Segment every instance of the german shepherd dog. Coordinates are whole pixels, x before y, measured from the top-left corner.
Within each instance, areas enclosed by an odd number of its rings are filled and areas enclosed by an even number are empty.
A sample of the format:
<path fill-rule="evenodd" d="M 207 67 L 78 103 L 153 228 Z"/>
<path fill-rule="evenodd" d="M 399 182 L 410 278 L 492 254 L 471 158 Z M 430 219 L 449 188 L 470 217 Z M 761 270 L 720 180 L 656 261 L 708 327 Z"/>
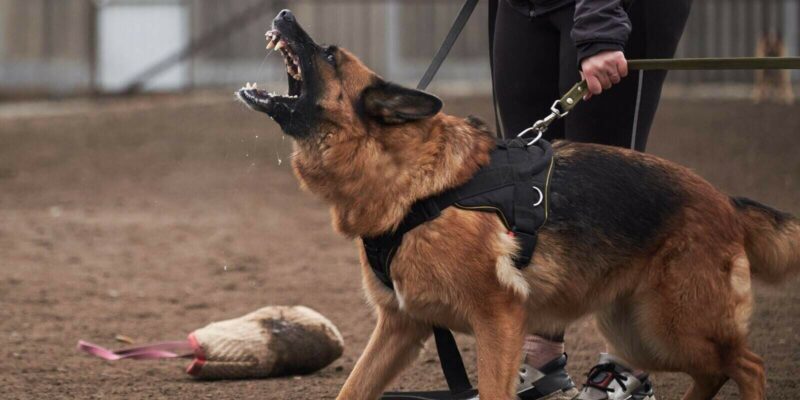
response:
<path fill-rule="evenodd" d="M 744 400 L 765 398 L 764 361 L 747 347 L 748 324 L 752 308 L 751 276 L 775 284 L 800 270 L 800 220 L 749 199 L 728 197 L 688 169 L 654 156 L 618 148 L 556 141 L 550 195 L 550 218 L 538 233 L 538 243 L 531 265 L 519 271 L 512 261 L 518 246 L 496 214 L 448 207 L 441 216 L 407 233 L 392 262 L 393 292 L 375 277 L 360 246 L 363 287 L 377 314 L 377 324 L 367 346 L 339 394 L 339 399 L 375 399 L 416 356 L 436 324 L 476 336 L 480 396 L 484 399 L 513 399 L 523 340 L 526 333 L 556 331 L 585 315 L 593 313 L 611 351 L 636 367 L 653 371 L 683 371 L 695 380 L 685 399 L 711 399 L 727 379 L 734 379 Z M 236 94 L 249 108 L 269 115 L 294 139 L 293 170 L 303 187 L 330 203 L 334 229 L 350 238 L 375 236 L 396 228 L 414 202 L 465 183 L 488 160 L 496 140 L 482 123 L 441 113 L 442 102 L 435 96 L 385 81 L 345 49 L 315 44 L 287 9 L 276 16 L 267 44 L 283 52 L 288 70 L 288 95 L 273 95 L 248 84 Z"/>
<path fill-rule="evenodd" d="M 791 76 L 792 70 L 755 70 L 755 82 L 752 97 L 755 103 L 760 103 L 764 101 L 781 101 L 789 106 L 794 103 L 794 96 Z M 787 52 L 780 32 L 774 30 L 764 33 L 758 41 L 755 51 L 756 57 L 785 57 Z"/>

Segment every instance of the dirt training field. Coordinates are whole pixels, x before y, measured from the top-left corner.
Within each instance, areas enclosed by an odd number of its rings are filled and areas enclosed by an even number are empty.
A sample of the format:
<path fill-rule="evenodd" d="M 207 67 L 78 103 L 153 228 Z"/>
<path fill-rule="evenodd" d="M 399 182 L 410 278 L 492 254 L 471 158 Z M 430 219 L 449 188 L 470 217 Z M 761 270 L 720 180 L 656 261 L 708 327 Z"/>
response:
<path fill-rule="evenodd" d="M 106 398 L 131 399 L 167 398 L 182 399 L 333 399 L 365 344 L 375 320 L 361 293 L 355 245 L 332 232 L 326 207 L 310 195 L 299 190 L 289 166 L 291 143 L 267 117 L 246 110 L 227 95 L 192 95 L 189 101 L 172 96 L 55 105 L 65 114 L 13 117 L 0 113 L 0 399 Z M 106 362 L 75 352 L 76 341 L 83 339 L 114 347 L 125 346 L 114 341 L 115 334 L 131 336 L 139 342 L 184 338 L 187 333 L 212 321 L 236 317 L 268 304 L 305 304 L 328 316 L 340 329 L 346 341 L 345 355 L 325 370 L 309 376 L 264 380 L 197 382 L 183 373 L 187 360 Z M 743 102 L 664 102 L 651 136 L 649 151 L 689 166 L 727 192 L 750 197 L 800 215 L 800 107 L 756 106 Z M 777 289 L 758 285 L 751 337 L 755 351 L 766 358 L 769 400 L 796 399 L 800 390 L 800 293 L 797 279 Z M 579 321 L 568 331 L 568 346 L 572 376 L 581 381 L 604 347 L 590 320 Z M 431 343 L 419 359 L 394 386 L 400 389 L 445 387 Z M 449 99 L 445 111 L 458 115 L 493 116 L 489 101 L 482 99 Z M 659 400 L 678 399 L 690 379 L 676 374 L 655 374 Z M 474 344 L 469 338 L 461 338 L 462 348 L 474 375 Z M 728 383 L 719 398 L 737 398 L 734 386 Z"/>

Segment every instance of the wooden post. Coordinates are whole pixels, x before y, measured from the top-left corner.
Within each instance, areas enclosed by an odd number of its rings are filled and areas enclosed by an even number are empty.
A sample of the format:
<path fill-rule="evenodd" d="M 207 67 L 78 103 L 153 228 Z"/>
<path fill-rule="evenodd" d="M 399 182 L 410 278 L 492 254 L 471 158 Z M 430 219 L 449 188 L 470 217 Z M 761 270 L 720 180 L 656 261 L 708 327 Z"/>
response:
<path fill-rule="evenodd" d="M 98 92 L 98 82 L 97 65 L 98 61 L 97 46 L 97 6 L 94 0 L 84 0 L 87 4 L 87 21 L 86 38 L 88 51 L 86 53 L 89 76 L 89 89 L 90 93 L 95 94 Z"/>

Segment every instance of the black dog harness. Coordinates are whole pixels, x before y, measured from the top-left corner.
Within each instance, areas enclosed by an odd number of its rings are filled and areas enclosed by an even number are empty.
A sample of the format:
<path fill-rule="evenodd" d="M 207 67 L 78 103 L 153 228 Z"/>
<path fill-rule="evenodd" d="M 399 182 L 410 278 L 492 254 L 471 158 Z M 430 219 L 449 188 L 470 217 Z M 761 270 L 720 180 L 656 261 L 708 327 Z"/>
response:
<path fill-rule="evenodd" d="M 514 259 L 516 268 L 523 268 L 530 263 L 536 244 L 536 232 L 547 220 L 549 179 L 553 165 L 553 150 L 547 141 L 539 140 L 533 145 L 527 146 L 525 141 L 518 139 L 511 140 L 497 139 L 497 146 L 490 154 L 490 163 L 482 168 L 465 184 L 442 193 L 416 202 L 396 230 L 374 237 L 362 237 L 368 262 L 378 279 L 392 290 L 391 262 L 402 242 L 404 235 L 415 228 L 438 217 L 445 208 L 452 206 L 465 210 L 489 212 L 495 212 L 516 239 L 521 249 Z"/>
<path fill-rule="evenodd" d="M 376 277 L 390 289 L 394 289 L 391 276 L 392 259 L 401 245 L 404 235 L 415 228 L 438 217 L 444 209 L 451 206 L 465 210 L 496 213 L 508 230 L 517 240 L 520 249 L 514 260 L 516 267 L 522 269 L 530 263 L 536 245 L 537 231 L 546 221 L 549 210 L 548 197 L 550 176 L 553 168 L 553 150 L 548 142 L 540 139 L 531 145 L 526 140 L 518 139 L 511 140 L 497 139 L 496 147 L 490 154 L 490 163 L 479 169 L 467 183 L 434 196 L 415 202 L 396 230 L 374 237 L 362 237 L 367 259 Z M 450 330 L 434 326 L 434 334 L 443 371 L 450 390 L 434 392 L 404 392 L 386 393 L 380 398 L 386 400 L 417 399 L 449 399 L 472 398 L 477 393 L 471 385 L 456 343 Z"/>

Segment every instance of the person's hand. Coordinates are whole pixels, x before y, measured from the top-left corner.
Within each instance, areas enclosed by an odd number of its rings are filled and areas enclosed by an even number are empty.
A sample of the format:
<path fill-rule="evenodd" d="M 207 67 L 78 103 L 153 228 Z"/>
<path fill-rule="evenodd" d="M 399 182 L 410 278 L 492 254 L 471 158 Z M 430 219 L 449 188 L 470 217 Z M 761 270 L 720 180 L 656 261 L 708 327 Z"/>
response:
<path fill-rule="evenodd" d="M 622 51 L 604 51 L 590 57 L 585 58 L 581 63 L 581 72 L 582 78 L 586 80 L 588 85 L 589 91 L 583 99 L 588 100 L 593 95 L 598 95 L 604 90 L 610 89 L 612 85 L 620 82 L 620 80 L 628 74 L 628 68 L 627 61 Z"/>

